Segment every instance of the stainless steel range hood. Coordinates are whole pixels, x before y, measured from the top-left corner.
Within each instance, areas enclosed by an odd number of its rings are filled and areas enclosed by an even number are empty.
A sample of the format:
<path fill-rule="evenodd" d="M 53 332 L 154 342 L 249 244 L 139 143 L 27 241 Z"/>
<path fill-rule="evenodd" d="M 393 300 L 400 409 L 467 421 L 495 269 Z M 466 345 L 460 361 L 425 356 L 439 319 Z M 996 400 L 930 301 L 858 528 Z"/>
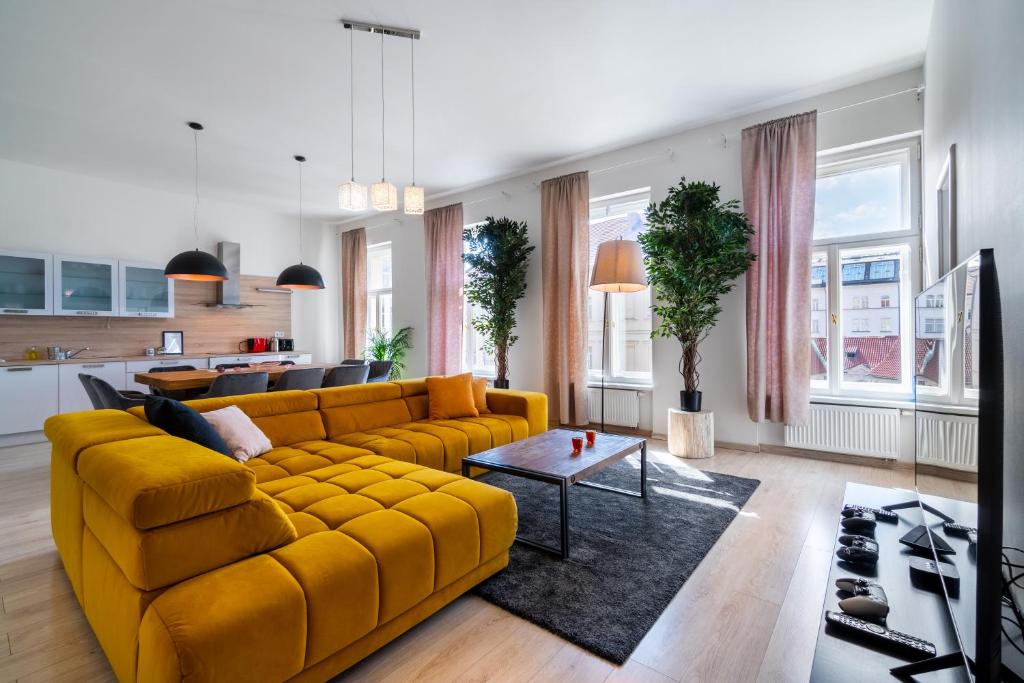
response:
<path fill-rule="evenodd" d="M 228 280 L 217 282 L 217 302 L 205 304 L 209 307 L 238 309 L 254 307 L 254 304 L 241 304 L 240 253 L 240 244 L 235 242 L 228 242 L 222 241 L 217 244 L 217 256 L 227 269 L 229 276 Z"/>

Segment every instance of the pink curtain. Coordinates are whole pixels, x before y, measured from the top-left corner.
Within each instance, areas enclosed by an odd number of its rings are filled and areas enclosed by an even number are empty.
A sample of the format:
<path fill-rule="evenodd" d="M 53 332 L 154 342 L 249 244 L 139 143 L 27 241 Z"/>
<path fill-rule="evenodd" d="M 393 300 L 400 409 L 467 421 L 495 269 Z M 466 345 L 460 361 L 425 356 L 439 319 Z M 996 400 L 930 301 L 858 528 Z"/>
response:
<path fill-rule="evenodd" d="M 342 344 L 344 357 L 349 359 L 362 357 L 365 346 L 367 291 L 367 281 L 366 266 L 367 260 L 365 228 L 359 228 L 341 233 L 341 262 Z"/>
<path fill-rule="evenodd" d="M 742 158 L 744 209 L 756 232 L 751 238 L 751 250 L 757 257 L 747 274 L 746 289 L 747 359 L 747 394 L 748 412 L 751 420 L 801 424 L 807 421 L 809 411 L 810 333 L 810 269 L 813 234 L 816 170 L 816 112 L 810 112 L 746 128 L 742 134 Z"/>
<path fill-rule="evenodd" d="M 445 375 L 456 374 L 461 371 L 461 362 L 463 331 L 463 292 L 464 268 L 462 259 L 463 247 L 463 207 L 460 203 L 431 210 L 424 213 L 428 342 L 428 375 Z"/>
<path fill-rule="evenodd" d="M 544 181 L 541 186 L 542 218 L 542 266 L 544 357 L 545 390 L 548 396 L 549 420 L 560 424 L 581 425 L 589 422 L 586 403 L 587 291 L 589 263 L 589 178 L 585 171 Z"/>

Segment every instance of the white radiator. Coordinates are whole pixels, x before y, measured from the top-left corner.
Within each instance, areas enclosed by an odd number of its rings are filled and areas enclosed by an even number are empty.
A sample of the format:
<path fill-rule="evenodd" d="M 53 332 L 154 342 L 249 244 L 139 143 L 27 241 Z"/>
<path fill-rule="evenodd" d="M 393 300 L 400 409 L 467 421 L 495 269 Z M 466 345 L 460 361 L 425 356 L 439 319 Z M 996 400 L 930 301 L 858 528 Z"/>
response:
<path fill-rule="evenodd" d="M 977 417 L 956 415 L 932 412 L 918 411 L 916 415 L 917 447 L 916 462 L 965 471 L 977 472 L 978 457 L 977 446 Z"/>
<path fill-rule="evenodd" d="M 876 408 L 822 404 L 811 404 L 808 424 L 801 426 L 786 426 L 784 430 L 785 445 L 790 447 L 889 459 L 898 459 L 900 440 L 900 409 Z"/>
<path fill-rule="evenodd" d="M 639 427 L 639 392 L 634 390 L 606 389 L 605 394 L 604 414 L 605 424 L 635 428 Z M 588 415 L 591 423 L 598 424 L 601 420 L 601 388 L 588 388 Z"/>

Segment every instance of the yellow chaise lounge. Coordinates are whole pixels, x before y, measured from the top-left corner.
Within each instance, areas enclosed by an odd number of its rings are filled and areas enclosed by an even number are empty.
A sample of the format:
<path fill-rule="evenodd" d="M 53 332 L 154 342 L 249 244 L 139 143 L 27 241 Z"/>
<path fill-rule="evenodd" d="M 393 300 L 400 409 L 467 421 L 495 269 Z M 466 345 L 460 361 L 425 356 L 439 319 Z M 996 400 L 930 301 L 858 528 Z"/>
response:
<path fill-rule="evenodd" d="M 516 503 L 508 492 L 456 475 L 463 457 L 546 429 L 546 396 L 537 393 L 489 390 L 490 416 L 438 421 L 427 420 L 426 384 L 420 380 L 308 391 L 293 391 L 190 402 L 200 412 L 237 404 L 269 437 L 275 449 L 244 464 L 149 425 L 141 411 L 104 410 L 52 416 L 44 427 L 52 446 L 51 505 L 53 536 L 77 598 L 119 681 L 324 681 L 354 664 L 507 565 L 517 523 Z"/>

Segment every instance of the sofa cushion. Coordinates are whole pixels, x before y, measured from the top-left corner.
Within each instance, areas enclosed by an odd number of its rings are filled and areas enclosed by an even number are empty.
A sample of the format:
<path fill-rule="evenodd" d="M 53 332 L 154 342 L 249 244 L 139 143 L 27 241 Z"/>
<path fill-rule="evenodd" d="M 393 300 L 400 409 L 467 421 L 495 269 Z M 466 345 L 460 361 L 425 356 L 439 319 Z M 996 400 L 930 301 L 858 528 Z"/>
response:
<path fill-rule="evenodd" d="M 340 436 L 356 432 L 380 428 L 412 420 L 407 404 L 400 398 L 381 401 L 321 409 L 328 439 L 333 440 Z"/>
<path fill-rule="evenodd" d="M 221 437 L 230 450 L 233 457 L 240 462 L 244 462 L 269 451 L 273 448 L 271 442 L 249 417 L 236 406 L 231 406 L 199 414 L 207 421 Z"/>
<path fill-rule="evenodd" d="M 429 417 L 434 420 L 464 417 L 475 417 L 479 415 L 474 399 L 471 373 L 464 373 L 456 375 L 443 377 L 430 377 L 426 378 L 429 408 Z"/>
<path fill-rule="evenodd" d="M 83 451 L 78 460 L 79 475 L 118 515 L 135 528 L 146 529 L 164 525 L 238 505 L 250 499 L 255 491 L 255 478 L 252 470 L 229 458 L 186 440 L 163 435 L 97 445 Z"/>
<path fill-rule="evenodd" d="M 487 403 L 487 379 L 483 378 L 473 379 L 472 383 L 474 402 L 479 415 L 484 415 L 490 413 Z"/>
<path fill-rule="evenodd" d="M 180 437 L 225 455 L 232 456 L 232 451 L 223 438 L 209 422 L 203 419 L 199 412 L 176 400 L 158 396 L 146 396 L 144 407 L 146 418 L 151 424 L 174 436 Z"/>

